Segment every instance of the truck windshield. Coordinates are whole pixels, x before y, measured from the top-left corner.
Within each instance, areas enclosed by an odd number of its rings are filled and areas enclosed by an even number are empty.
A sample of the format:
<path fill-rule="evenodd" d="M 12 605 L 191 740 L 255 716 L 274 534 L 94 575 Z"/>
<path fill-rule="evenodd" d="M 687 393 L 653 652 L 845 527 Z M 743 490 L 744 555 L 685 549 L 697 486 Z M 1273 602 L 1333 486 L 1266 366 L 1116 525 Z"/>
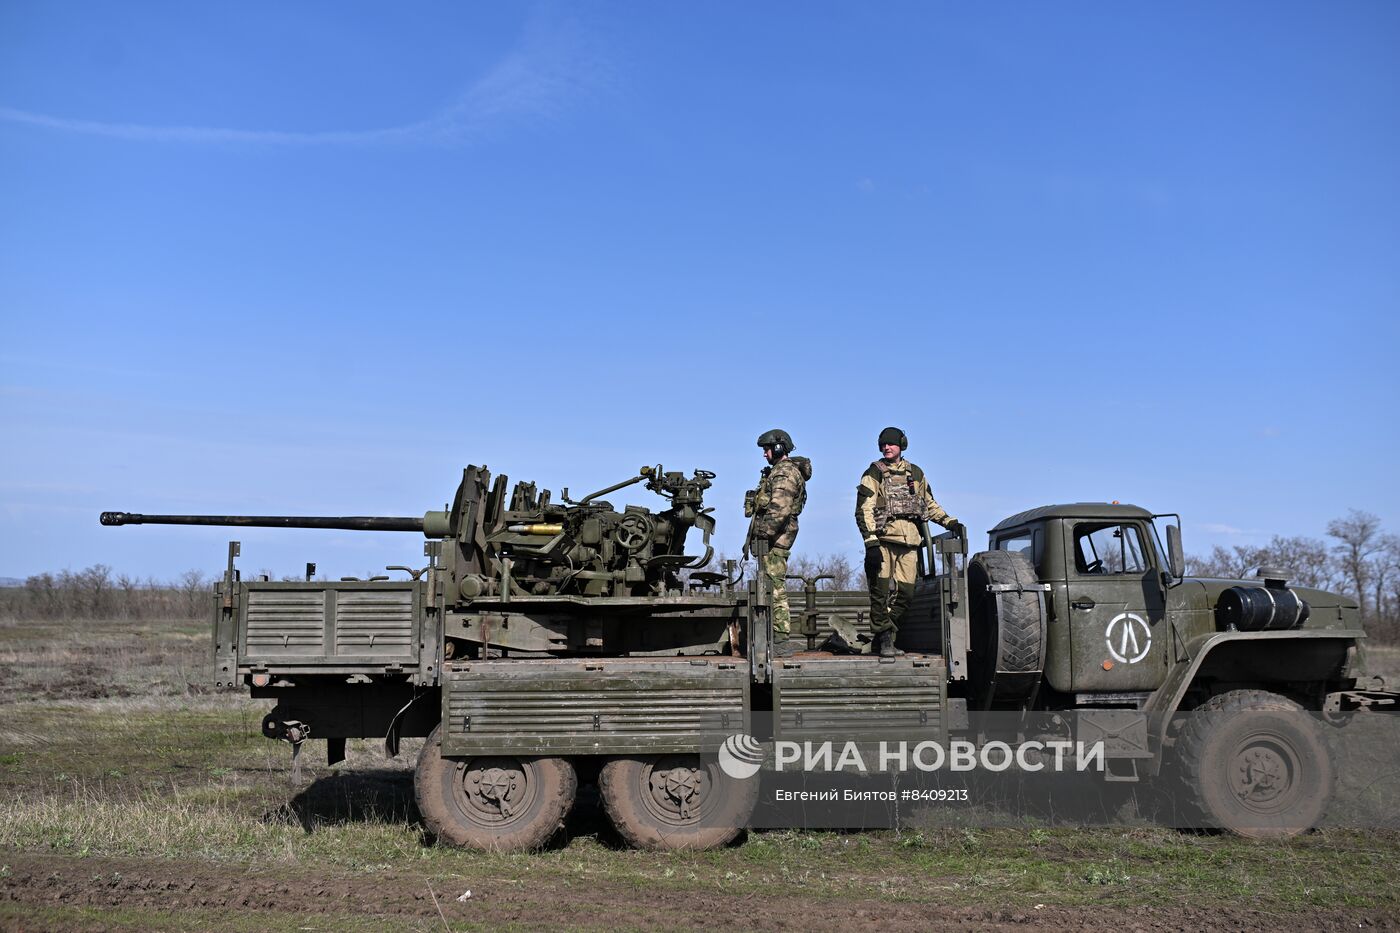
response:
<path fill-rule="evenodd" d="M 1075 530 L 1075 550 L 1076 568 L 1080 574 L 1118 574 L 1143 572 L 1146 567 L 1140 534 L 1136 526 L 1128 524 L 1080 524 Z"/>

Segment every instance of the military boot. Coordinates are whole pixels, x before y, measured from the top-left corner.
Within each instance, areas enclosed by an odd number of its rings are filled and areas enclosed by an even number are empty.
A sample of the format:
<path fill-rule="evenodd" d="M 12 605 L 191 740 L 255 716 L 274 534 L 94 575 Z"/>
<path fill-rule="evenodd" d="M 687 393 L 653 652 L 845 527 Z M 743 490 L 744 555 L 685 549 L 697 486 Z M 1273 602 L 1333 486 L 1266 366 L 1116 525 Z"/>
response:
<path fill-rule="evenodd" d="M 786 658 L 795 655 L 799 650 L 798 646 L 794 644 L 784 636 L 779 635 L 775 635 L 775 641 L 772 647 L 771 653 L 772 657 L 779 658 Z"/>
<path fill-rule="evenodd" d="M 872 652 L 883 658 L 891 658 L 901 656 L 905 653 L 895 647 L 896 631 L 888 629 L 876 634 L 872 648 Z"/>

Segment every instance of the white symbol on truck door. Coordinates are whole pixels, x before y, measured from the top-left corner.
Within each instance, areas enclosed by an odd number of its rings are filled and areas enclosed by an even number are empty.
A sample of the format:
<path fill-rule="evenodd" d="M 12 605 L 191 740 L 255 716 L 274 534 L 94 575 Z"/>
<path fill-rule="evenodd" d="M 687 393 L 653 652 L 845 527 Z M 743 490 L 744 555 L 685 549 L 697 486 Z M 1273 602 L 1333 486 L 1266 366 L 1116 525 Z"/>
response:
<path fill-rule="evenodd" d="M 1106 643 L 1109 654 L 1116 661 L 1129 664 L 1134 664 L 1142 660 L 1149 653 L 1151 646 L 1151 632 L 1146 620 L 1134 613 L 1125 612 L 1117 615 L 1109 622 L 1106 631 Z"/>

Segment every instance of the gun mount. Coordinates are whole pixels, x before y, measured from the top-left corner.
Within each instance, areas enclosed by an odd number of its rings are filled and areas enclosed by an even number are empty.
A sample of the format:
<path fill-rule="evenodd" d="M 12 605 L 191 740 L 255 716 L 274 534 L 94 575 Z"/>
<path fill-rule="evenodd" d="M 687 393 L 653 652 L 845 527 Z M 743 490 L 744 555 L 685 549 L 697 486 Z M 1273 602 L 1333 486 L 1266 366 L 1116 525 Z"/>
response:
<path fill-rule="evenodd" d="M 665 472 L 659 467 L 643 467 L 638 475 L 573 501 L 565 488 L 561 504 L 551 504 L 549 490 L 537 493 L 534 483 L 517 483 L 508 506 L 504 507 L 504 478 L 499 478 L 486 497 L 482 524 L 488 568 L 474 577 L 464 577 L 459 584 L 465 597 L 508 595 L 605 597 L 662 597 L 682 591 L 679 570 L 705 567 L 714 553 L 709 539 L 715 528 L 712 510 L 703 508 L 703 495 L 715 474 L 698 469 L 689 479 L 679 472 Z M 643 481 L 646 488 L 671 501 L 670 508 L 655 513 L 639 506 L 627 506 L 620 513 L 599 497 Z M 692 526 L 702 531 L 703 554 L 685 554 L 686 537 Z"/>
<path fill-rule="evenodd" d="M 430 542 L 429 604 L 444 612 L 444 637 L 462 642 L 458 647 L 484 653 L 487 644 L 527 652 L 601 653 L 711 647 L 724 641 L 723 633 L 706 624 L 706 634 L 670 639 L 651 635 L 623 636 L 618 623 L 656 617 L 694 620 L 693 615 L 722 617 L 726 627 L 736 605 L 732 596 L 703 591 L 727 580 L 724 574 L 697 572 L 712 560 L 713 509 L 704 507 L 703 498 L 716 474 L 708 471 L 667 472 L 660 466 L 643 466 L 636 475 L 573 501 L 565 488 L 557 504 L 533 482 L 521 481 L 511 487 L 507 477 L 473 465 L 466 468 L 452 503 L 444 510 L 426 512 L 422 517 L 338 516 L 145 515 L 140 513 L 102 512 L 102 525 L 155 524 L 421 532 Z M 669 502 L 659 512 L 630 504 L 619 510 L 602 497 L 639 483 Z M 687 538 L 692 527 L 701 531 L 701 552 L 686 553 Z"/>

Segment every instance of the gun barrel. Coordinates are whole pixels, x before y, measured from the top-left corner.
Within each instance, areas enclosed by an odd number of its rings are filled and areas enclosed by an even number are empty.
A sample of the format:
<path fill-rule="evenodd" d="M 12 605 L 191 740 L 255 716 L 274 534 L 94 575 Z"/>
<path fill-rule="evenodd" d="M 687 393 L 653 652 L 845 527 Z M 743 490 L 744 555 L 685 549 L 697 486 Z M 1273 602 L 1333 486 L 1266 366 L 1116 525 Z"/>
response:
<path fill-rule="evenodd" d="M 146 524 L 332 529 L 347 530 L 423 532 L 424 517 L 344 516 L 336 517 L 290 516 L 175 515 L 147 515 L 139 513 L 113 512 L 101 512 L 100 521 L 103 526 Z"/>

